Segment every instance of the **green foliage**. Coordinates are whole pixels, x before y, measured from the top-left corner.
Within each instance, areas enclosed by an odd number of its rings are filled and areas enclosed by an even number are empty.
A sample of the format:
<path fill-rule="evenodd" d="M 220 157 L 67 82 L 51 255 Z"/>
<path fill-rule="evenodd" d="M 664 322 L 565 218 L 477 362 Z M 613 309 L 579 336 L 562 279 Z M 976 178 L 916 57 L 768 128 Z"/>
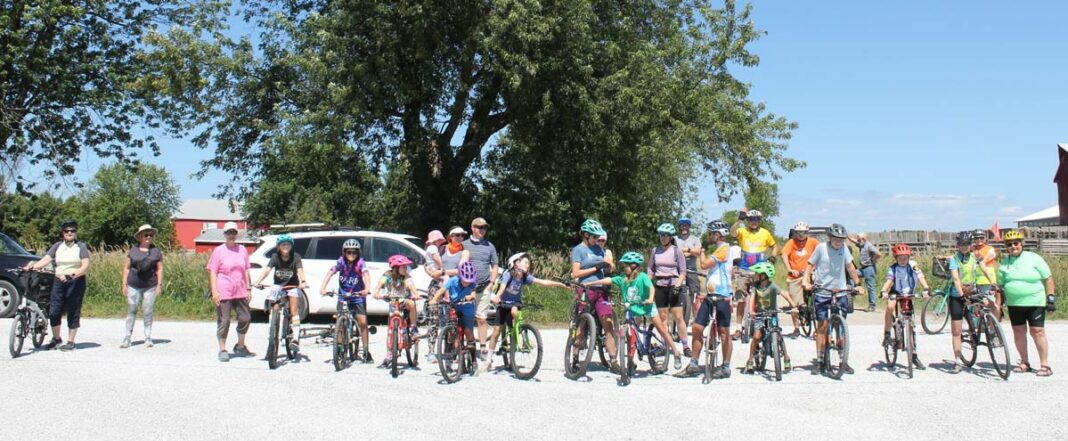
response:
<path fill-rule="evenodd" d="M 65 201 L 48 193 L 28 195 L 14 193 L 0 195 L 0 231 L 10 236 L 29 248 L 40 249 L 56 240 L 60 237 L 60 224 L 72 210 L 73 201 Z"/>
<path fill-rule="evenodd" d="M 80 224 L 79 238 L 87 243 L 96 244 L 118 245 L 134 242 L 133 236 L 139 226 L 148 223 L 159 230 L 156 243 L 167 245 L 174 240 L 174 232 L 170 217 L 180 205 L 179 190 L 165 169 L 152 165 L 142 165 L 131 168 L 117 163 L 101 167 L 86 187 L 76 198 L 74 217 Z"/>
<path fill-rule="evenodd" d="M 183 104 L 168 110 L 176 102 L 162 97 L 162 84 L 146 78 L 177 70 L 196 71 L 186 58 L 168 57 L 168 66 L 143 62 L 154 55 L 156 46 L 146 45 L 144 38 L 160 29 L 166 33 L 189 31 L 198 35 L 217 29 L 224 21 L 218 18 L 227 2 L 206 0 L 156 0 L 147 2 L 128 0 L 88 0 L 75 2 L 59 0 L 9 0 L 0 9 L 0 114 L 0 161 L 6 170 L 15 171 L 10 178 L 21 193 L 36 186 L 37 179 L 17 174 L 22 165 L 48 164 L 43 169 L 46 178 L 72 175 L 84 148 L 101 157 L 111 157 L 124 164 L 136 164 L 142 150 L 158 155 L 159 145 L 153 136 L 144 134 L 146 129 L 178 130 L 184 121 L 183 113 L 196 112 Z"/>
<path fill-rule="evenodd" d="M 209 320 L 215 316 L 215 309 L 210 300 L 205 295 L 209 288 L 208 274 L 204 269 L 207 263 L 208 254 L 165 253 L 163 262 L 164 268 L 164 278 L 161 293 L 155 304 L 155 318 L 160 319 L 190 319 Z M 91 253 L 86 295 L 83 311 L 83 316 L 100 317 L 123 317 L 126 313 L 125 299 L 121 296 L 121 273 L 125 259 L 127 249 L 121 248 L 113 251 L 103 251 L 95 250 Z"/>

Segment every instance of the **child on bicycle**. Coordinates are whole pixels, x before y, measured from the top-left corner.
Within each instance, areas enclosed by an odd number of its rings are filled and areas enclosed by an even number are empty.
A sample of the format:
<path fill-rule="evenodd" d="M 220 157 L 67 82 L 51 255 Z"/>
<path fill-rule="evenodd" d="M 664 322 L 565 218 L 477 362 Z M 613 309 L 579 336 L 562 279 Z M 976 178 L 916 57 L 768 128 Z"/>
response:
<path fill-rule="evenodd" d="M 475 291 L 476 287 L 477 273 L 472 263 L 464 261 L 457 268 L 457 275 L 449 278 L 446 282 L 434 295 L 430 301 L 432 305 L 440 300 L 449 303 L 454 303 L 457 317 L 457 321 L 464 331 L 465 338 L 468 343 L 468 349 L 474 349 L 475 340 L 473 331 L 475 323 L 475 306 L 473 302 L 476 297 Z"/>
<path fill-rule="evenodd" d="M 930 288 L 921 269 L 916 262 L 910 259 L 913 250 L 906 244 L 900 243 L 891 248 L 896 261 L 888 269 L 887 278 L 881 289 L 881 297 L 888 298 L 884 322 L 884 336 L 883 345 L 889 344 L 890 336 L 890 328 L 897 305 L 897 298 L 893 295 L 902 294 L 913 294 L 916 290 L 917 282 L 923 287 L 923 298 L 928 298 Z M 913 362 L 917 369 L 925 369 L 925 365 L 918 360 L 918 355 L 913 353 Z"/>
<path fill-rule="evenodd" d="M 714 307 L 723 357 L 723 364 L 712 374 L 716 378 L 728 378 L 730 374 L 730 363 L 732 348 L 732 342 L 730 337 L 731 301 L 733 294 L 731 275 L 733 263 L 729 252 L 730 246 L 725 240 L 729 233 L 729 227 L 725 222 L 719 220 L 708 223 L 708 241 L 714 251 L 709 255 L 700 256 L 700 268 L 706 271 L 707 291 L 698 295 L 696 301 L 697 306 L 691 333 L 693 337 L 693 351 L 689 365 L 680 376 L 692 376 L 700 372 L 699 366 L 706 326 L 710 326 Z"/>
<path fill-rule="evenodd" d="M 669 346 L 675 357 L 675 370 L 681 369 L 682 353 L 675 344 L 663 320 L 659 317 L 655 301 L 655 292 L 652 280 L 642 267 L 645 262 L 641 254 L 632 251 L 624 254 L 619 261 L 623 269 L 624 274 L 589 282 L 586 285 L 598 285 L 602 286 L 615 285 L 619 288 L 625 309 L 635 318 L 646 317 L 651 322 L 663 339 Z"/>
<path fill-rule="evenodd" d="M 347 239 L 342 246 L 342 255 L 338 259 L 335 265 L 329 268 L 323 280 L 319 293 L 324 296 L 328 294 L 327 285 L 334 274 L 338 274 L 338 284 L 339 302 L 346 302 L 355 319 L 358 326 L 362 342 L 362 360 L 366 363 L 372 363 L 373 361 L 368 348 L 369 342 L 366 308 L 366 298 L 367 290 L 370 285 L 369 272 L 364 261 L 361 256 L 361 243 L 356 239 Z"/>
<path fill-rule="evenodd" d="M 744 372 L 751 375 L 754 371 L 754 355 L 757 347 L 763 335 L 763 324 L 760 319 L 756 318 L 758 313 L 776 311 L 778 307 L 778 298 L 781 296 L 786 299 L 791 309 L 798 306 L 791 297 L 784 295 L 782 290 L 770 280 L 775 276 L 775 266 L 768 262 L 761 262 L 750 268 L 754 275 L 754 279 L 751 285 L 752 289 L 747 301 L 751 316 L 754 317 L 752 340 L 750 346 L 748 361 Z M 791 361 L 784 344 L 781 348 L 783 356 L 784 369 L 787 373 L 792 369 Z"/>
<path fill-rule="evenodd" d="M 287 234 L 282 234 L 276 238 L 276 252 L 270 259 L 267 265 L 260 273 L 253 286 L 261 287 L 264 279 L 273 271 L 273 283 L 267 293 L 267 299 L 272 302 L 278 302 L 284 294 L 290 299 L 289 306 L 291 321 L 291 326 L 296 336 L 300 327 L 299 298 L 301 294 L 301 288 L 307 287 L 300 254 L 293 251 L 294 238 Z M 292 342 L 292 346 L 299 346 L 299 339 L 295 338 Z M 297 348 L 293 348 L 295 353 Z"/>
<path fill-rule="evenodd" d="M 531 257 L 527 252 L 520 252 L 510 257 L 507 262 L 507 269 L 501 279 L 496 293 L 490 300 L 497 305 L 495 326 L 489 342 L 489 354 L 494 353 L 498 339 L 503 331 L 507 336 L 508 330 L 504 328 L 518 313 L 518 308 L 514 305 L 522 303 L 522 290 L 524 286 L 531 284 L 548 287 L 567 288 L 567 286 L 561 283 L 537 278 L 530 273 Z M 493 357 L 487 357 L 486 370 L 491 369 Z"/>
<path fill-rule="evenodd" d="M 398 254 L 388 258 L 387 262 L 390 269 L 381 276 L 374 290 L 374 298 L 381 300 L 390 297 L 401 297 L 400 308 L 406 311 L 410 325 L 409 334 L 413 339 L 418 337 L 418 329 L 416 324 L 417 312 L 415 300 L 419 298 L 412 278 L 409 273 L 412 262 L 408 257 Z M 388 367 L 392 359 L 392 352 L 387 350 L 387 355 L 380 367 Z"/>

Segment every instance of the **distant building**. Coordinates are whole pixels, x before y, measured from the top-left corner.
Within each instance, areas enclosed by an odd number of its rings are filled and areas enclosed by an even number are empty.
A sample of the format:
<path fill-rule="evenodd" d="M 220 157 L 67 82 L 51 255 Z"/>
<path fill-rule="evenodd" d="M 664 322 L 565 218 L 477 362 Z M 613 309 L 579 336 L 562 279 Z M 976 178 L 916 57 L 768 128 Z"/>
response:
<path fill-rule="evenodd" d="M 175 235 L 180 247 L 187 250 L 197 250 L 197 237 L 211 230 L 219 230 L 227 222 L 232 221 L 237 223 L 243 234 L 248 227 L 241 210 L 241 204 L 235 203 L 236 213 L 230 209 L 230 202 L 221 200 L 209 199 L 191 199 L 184 202 L 172 217 L 175 228 Z M 222 232 L 218 231 L 220 238 Z"/>
<path fill-rule="evenodd" d="M 1053 206 L 1029 215 L 1016 219 L 1017 227 L 1043 227 L 1060 225 L 1060 208 L 1058 204 Z"/>
<path fill-rule="evenodd" d="M 204 253 L 210 253 L 219 245 L 226 241 L 222 229 L 210 229 L 197 236 L 194 240 L 195 248 L 195 252 L 199 254 Z M 245 247 L 250 254 L 259 246 L 260 240 L 254 237 L 249 236 L 246 230 L 240 230 L 237 239 L 237 244 Z"/>

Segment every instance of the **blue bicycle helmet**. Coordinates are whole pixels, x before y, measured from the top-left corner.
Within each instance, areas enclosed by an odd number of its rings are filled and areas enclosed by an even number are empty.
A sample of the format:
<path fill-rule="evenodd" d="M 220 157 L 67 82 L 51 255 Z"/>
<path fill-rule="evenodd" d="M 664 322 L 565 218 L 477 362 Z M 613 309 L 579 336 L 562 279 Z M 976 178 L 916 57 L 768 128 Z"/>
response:
<path fill-rule="evenodd" d="M 681 217 L 677 222 L 678 226 L 686 225 L 691 226 L 692 222 L 690 218 L 686 217 Z"/>
<path fill-rule="evenodd" d="M 290 235 L 286 234 L 282 234 L 276 238 L 276 246 L 284 243 L 288 243 L 292 246 L 294 244 L 294 240 Z"/>

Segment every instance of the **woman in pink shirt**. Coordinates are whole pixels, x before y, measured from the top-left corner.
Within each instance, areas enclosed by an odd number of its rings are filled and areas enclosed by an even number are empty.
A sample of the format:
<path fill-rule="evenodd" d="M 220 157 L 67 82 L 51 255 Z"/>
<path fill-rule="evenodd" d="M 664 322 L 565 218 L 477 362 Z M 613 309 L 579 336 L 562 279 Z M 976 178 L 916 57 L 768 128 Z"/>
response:
<path fill-rule="evenodd" d="M 230 314 L 233 310 L 237 317 L 238 342 L 233 349 L 234 356 L 254 357 L 245 344 L 245 337 L 250 325 L 249 293 L 250 267 L 248 251 L 236 242 L 238 231 L 236 223 L 227 221 L 224 228 L 225 243 L 215 248 L 206 267 L 210 274 L 211 297 L 217 307 L 217 334 L 219 346 L 218 361 L 225 362 L 229 361 L 230 357 L 226 350 L 226 343 L 230 321 Z"/>

